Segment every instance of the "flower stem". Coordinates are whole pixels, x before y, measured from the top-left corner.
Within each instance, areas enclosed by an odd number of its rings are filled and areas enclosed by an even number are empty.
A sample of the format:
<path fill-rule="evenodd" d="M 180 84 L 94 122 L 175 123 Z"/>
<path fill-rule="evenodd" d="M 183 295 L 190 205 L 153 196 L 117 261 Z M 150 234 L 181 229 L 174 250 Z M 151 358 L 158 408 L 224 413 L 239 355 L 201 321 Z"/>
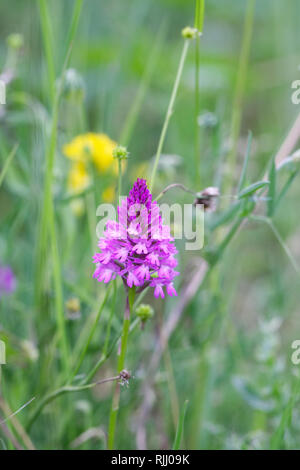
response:
<path fill-rule="evenodd" d="M 118 159 L 118 192 L 119 200 L 122 195 L 122 166 L 121 159 Z"/>
<path fill-rule="evenodd" d="M 127 347 L 130 324 L 130 316 L 134 301 L 135 293 L 134 287 L 128 291 L 128 295 L 126 300 L 126 304 L 124 316 L 123 329 L 121 341 L 121 349 L 118 361 L 118 374 L 124 369 Z M 114 448 L 114 441 L 117 418 L 118 413 L 119 409 L 120 395 L 120 384 L 121 383 L 117 382 L 115 388 L 113 396 L 111 409 L 110 414 L 109 426 L 108 435 L 108 449 L 111 450 Z"/>
<path fill-rule="evenodd" d="M 159 141 L 157 150 L 154 164 L 151 177 L 150 186 L 149 188 L 151 193 L 154 183 L 157 169 L 162 150 L 166 135 L 170 119 L 173 113 L 173 109 L 178 90 L 179 85 L 182 74 L 183 69 L 189 46 L 190 41 L 189 39 L 185 39 L 181 55 L 177 72 L 172 92 L 169 104 L 165 118 Z"/>

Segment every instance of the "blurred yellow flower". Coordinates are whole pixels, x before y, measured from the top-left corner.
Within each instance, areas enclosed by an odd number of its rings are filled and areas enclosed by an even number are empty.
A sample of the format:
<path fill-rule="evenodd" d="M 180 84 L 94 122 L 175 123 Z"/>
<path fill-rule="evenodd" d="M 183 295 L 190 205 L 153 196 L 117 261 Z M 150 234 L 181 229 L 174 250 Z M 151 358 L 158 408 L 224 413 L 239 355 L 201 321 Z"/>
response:
<path fill-rule="evenodd" d="M 67 185 L 69 191 L 73 194 L 80 194 L 89 186 L 91 179 L 89 175 L 89 165 L 92 163 L 100 174 L 108 173 L 117 175 L 118 171 L 118 163 L 113 156 L 113 152 L 117 144 L 104 134 L 86 133 L 75 137 L 72 141 L 63 146 L 63 152 L 65 156 L 71 160 L 71 164 L 69 172 Z M 113 202 L 115 197 L 115 189 L 113 185 L 106 187 L 104 186 L 102 194 L 103 201 L 109 203 Z M 77 216 L 81 215 L 84 211 L 83 200 L 78 201 L 73 201 L 72 206 L 73 211 Z M 122 164 L 122 172 L 126 166 Z"/>
<path fill-rule="evenodd" d="M 110 139 L 107 135 L 103 134 L 88 133 L 86 134 L 79 135 L 63 147 L 63 153 L 72 160 L 78 162 L 86 163 L 91 160 L 95 165 L 99 172 L 103 173 L 116 166 L 113 156 L 113 151 L 116 146 L 116 143 Z"/>
<path fill-rule="evenodd" d="M 89 176 L 87 172 L 85 163 L 79 161 L 73 163 L 69 172 L 68 179 L 68 188 L 71 192 L 75 193 L 79 193 L 86 189 L 90 181 L 90 180 Z"/>
<path fill-rule="evenodd" d="M 110 186 L 104 190 L 102 194 L 103 201 L 107 203 L 112 203 L 114 201 L 115 197 L 115 190 L 114 186 Z"/>

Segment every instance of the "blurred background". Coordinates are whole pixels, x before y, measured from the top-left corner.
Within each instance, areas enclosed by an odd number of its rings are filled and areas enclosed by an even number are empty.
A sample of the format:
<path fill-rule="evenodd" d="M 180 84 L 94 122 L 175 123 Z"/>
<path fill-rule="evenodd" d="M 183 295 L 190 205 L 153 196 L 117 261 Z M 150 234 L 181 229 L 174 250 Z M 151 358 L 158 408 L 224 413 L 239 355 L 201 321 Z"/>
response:
<path fill-rule="evenodd" d="M 214 275 L 198 289 L 186 307 L 148 389 L 150 412 L 143 417 L 148 365 L 155 348 L 161 325 L 178 303 L 178 298 L 157 302 L 150 293 L 142 301 L 151 304 L 155 313 L 142 330 L 138 326 L 130 338 L 127 365 L 134 377 L 128 388 L 124 387 L 117 431 L 118 449 L 134 449 L 146 442 L 148 448 L 171 448 L 183 402 L 188 399 L 182 448 L 191 449 L 269 449 L 275 441 L 280 448 L 299 448 L 300 415 L 296 405 L 291 416 L 284 415 L 285 410 L 299 398 L 293 392 L 298 371 L 291 361 L 291 343 L 299 337 L 299 275 L 294 266 L 300 262 L 298 204 L 300 194 L 299 181 L 296 177 L 272 219 L 282 239 L 281 244 L 268 224 L 257 220 L 247 220 L 228 247 Z M 195 1 L 189 0 L 89 0 L 84 2 L 63 85 L 57 125 L 58 132 L 53 177 L 53 194 L 66 326 L 72 352 L 80 350 L 81 333 L 105 296 L 107 287 L 92 279 L 92 257 L 96 247 L 94 208 L 103 201 L 114 202 L 117 183 L 116 172 L 85 168 L 75 170 L 65 148 L 76 136 L 88 133 L 106 134 L 110 140 L 128 146 L 130 157 L 123 178 L 123 190 L 125 195 L 137 177 L 146 177 L 150 171 L 173 85 L 182 48 L 181 28 L 194 24 Z M 10 294 L 0 296 L 0 338 L 6 342 L 7 363 L 2 369 L 2 395 L 13 412 L 35 396 L 35 400 L 18 414 L 18 419 L 38 449 L 65 448 L 104 449 L 112 391 L 111 384 L 57 398 L 45 407 L 29 429 L 30 419 L 40 399 L 63 384 L 55 320 L 55 288 L 51 281 L 52 251 L 48 245 L 44 301 L 38 307 L 35 298 L 36 252 L 43 195 L 47 140 L 51 127 L 51 94 L 38 2 L 9 1 L 0 3 L 0 74 L 7 82 L 6 106 L 0 107 L 0 169 L 4 169 L 8 156 L 15 144 L 19 145 L 0 185 L 0 266 L 12 268 L 14 279 Z M 198 192 L 209 186 L 222 187 L 217 214 L 222 214 L 235 198 L 237 181 L 242 170 L 249 129 L 253 134 L 247 178 L 249 184 L 262 179 L 296 119 L 300 108 L 292 102 L 292 82 L 300 78 L 299 1 L 263 0 L 256 2 L 249 56 L 242 82 L 242 98 L 237 107 L 242 112 L 235 165 L 229 168 L 227 159 L 237 87 L 246 12 L 250 2 L 233 0 L 206 0 L 203 34 L 200 41 L 199 108 L 195 118 L 195 46 L 190 45 L 155 184 L 155 195 L 170 183 L 179 182 Z M 120 284 L 111 319 L 112 297 L 105 305 L 102 317 L 79 373 L 83 377 L 98 361 L 110 324 L 110 338 L 115 338 L 121 328 L 124 297 Z M 74 2 L 70 0 L 49 0 L 48 5 L 51 21 L 55 75 L 58 86 L 63 66 Z M 208 215 L 205 248 L 198 253 L 184 252 L 184 243 L 176 242 L 179 253 L 180 286 L 187 280 L 191 258 L 203 258 L 222 235 L 211 235 L 212 216 Z M 115 375 L 116 348 L 95 376 L 97 380 Z M 175 190 L 168 193 L 167 202 L 193 202 L 190 196 Z M 87 174 L 95 182 L 96 188 L 91 197 L 83 181 Z M 195 169 L 195 131 L 199 138 L 199 167 Z M 2 447 L 16 447 L 4 433 L 1 438 Z M 278 185 L 282 188 L 289 174 L 278 174 Z M 222 180 L 229 174 L 235 184 L 224 187 Z M 281 425 L 283 414 L 287 419 L 284 430 Z M 13 424 L 8 423 L 9 431 L 15 434 Z"/>

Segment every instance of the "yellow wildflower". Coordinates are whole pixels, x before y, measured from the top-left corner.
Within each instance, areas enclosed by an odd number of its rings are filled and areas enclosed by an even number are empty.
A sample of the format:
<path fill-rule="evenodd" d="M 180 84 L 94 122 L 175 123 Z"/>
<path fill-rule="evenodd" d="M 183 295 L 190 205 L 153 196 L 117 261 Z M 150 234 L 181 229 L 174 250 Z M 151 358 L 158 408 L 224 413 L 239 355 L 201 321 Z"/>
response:
<path fill-rule="evenodd" d="M 85 163 L 89 160 L 93 162 L 100 173 L 105 172 L 115 165 L 113 157 L 113 151 L 116 146 L 116 143 L 110 139 L 107 135 L 103 134 L 87 133 L 76 137 L 69 143 L 63 147 L 63 153 L 72 160 L 79 161 Z"/>
<path fill-rule="evenodd" d="M 79 161 L 72 163 L 72 164 L 68 177 L 68 186 L 69 190 L 73 193 L 79 193 L 81 192 L 88 187 L 90 180 L 89 176 L 87 172 L 85 163 Z"/>

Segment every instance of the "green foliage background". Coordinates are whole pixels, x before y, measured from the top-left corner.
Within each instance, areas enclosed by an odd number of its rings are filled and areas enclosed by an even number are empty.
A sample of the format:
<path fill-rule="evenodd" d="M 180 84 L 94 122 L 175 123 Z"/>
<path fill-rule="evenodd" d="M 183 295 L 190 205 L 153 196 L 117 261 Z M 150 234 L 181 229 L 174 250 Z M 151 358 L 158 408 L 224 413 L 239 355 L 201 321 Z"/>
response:
<path fill-rule="evenodd" d="M 176 434 L 176 412 L 188 401 L 181 447 L 189 449 L 242 449 L 299 448 L 298 368 L 291 363 L 291 343 L 299 337 L 299 274 L 292 265 L 300 261 L 299 238 L 299 181 L 297 176 L 271 219 L 285 243 L 280 243 L 267 222 L 245 218 L 241 228 L 222 255 L 217 267 L 187 305 L 154 377 L 147 376 L 149 361 L 157 343 L 161 326 L 177 305 L 178 298 L 157 301 L 148 293 L 145 300 L 155 308 L 155 314 L 142 331 L 138 326 L 130 336 L 126 364 L 134 377 L 122 391 L 116 442 L 120 449 L 136 449 L 138 444 L 138 423 L 147 380 L 153 401 L 151 412 L 144 423 L 148 448 L 171 448 Z M 29 429 L 30 419 L 43 398 L 66 383 L 69 377 L 62 367 L 56 319 L 55 288 L 52 281 L 53 259 L 50 244 L 45 255 L 46 281 L 42 309 L 37 308 L 34 300 L 36 256 L 44 183 L 47 138 L 51 124 L 51 97 L 37 1 L 12 0 L 0 3 L 0 70 L 5 67 L 8 49 L 6 39 L 11 33 L 23 34 L 24 44 L 17 58 L 15 79 L 7 89 L 7 105 L 1 118 L 0 137 L 0 171 L 15 143 L 20 144 L 0 187 L 0 264 L 11 264 L 18 278 L 18 288 L 13 296 L 0 298 L 0 337 L 7 345 L 7 365 L 2 366 L 2 396 L 13 412 L 35 396 L 35 399 L 16 416 L 38 449 L 68 449 L 75 445 L 83 449 L 104 449 L 112 392 L 111 383 L 58 397 L 45 407 Z M 181 29 L 194 21 L 195 2 L 188 0 L 85 0 L 68 65 L 77 71 L 84 85 L 84 105 L 68 99 L 65 88 L 59 112 L 53 186 L 57 241 L 62 274 L 63 302 L 75 296 L 81 303 L 81 317 L 76 320 L 65 319 L 71 363 L 81 349 L 82 331 L 86 332 L 108 288 L 92 279 L 93 266 L 91 261 L 96 245 L 91 236 L 88 216 L 76 217 L 71 211 L 66 188 L 68 164 L 61 151 L 62 144 L 82 131 L 104 132 L 118 142 L 128 122 L 128 116 L 139 90 L 142 100 L 128 132 L 129 167 L 123 180 L 124 193 L 130 188 L 136 176 L 145 176 L 142 164 L 152 164 L 182 49 Z M 260 0 L 256 5 L 249 63 L 243 86 L 242 118 L 236 165 L 230 168 L 227 158 L 234 98 L 247 2 L 235 0 L 206 0 L 204 29 L 200 44 L 200 114 L 212 112 L 218 122 L 213 128 L 198 127 L 200 146 L 199 177 L 195 169 L 195 48 L 191 43 L 163 153 L 181 156 L 179 168 L 168 164 L 160 167 L 154 193 L 158 193 L 170 183 L 180 182 L 197 192 L 209 186 L 223 186 L 222 178 L 230 173 L 236 184 L 229 193 L 222 191 L 217 215 L 222 214 L 237 201 L 237 184 L 245 156 L 248 131 L 253 135 L 246 185 L 262 180 L 300 110 L 291 101 L 291 83 L 299 77 L 299 23 L 300 5 L 297 0 Z M 124 297 L 120 283 L 114 304 L 111 292 L 75 384 L 87 375 L 100 357 L 112 308 L 110 343 L 121 333 Z M 56 78 L 61 75 L 74 3 L 69 0 L 48 0 L 51 24 Z M 191 259 L 197 257 L 211 260 L 211 254 L 230 228 L 233 218 L 213 232 L 211 225 L 218 216 L 207 216 L 205 249 L 196 253 L 184 251 L 184 244 L 179 242 L 181 276 L 179 289 L 187 278 Z M 116 375 L 116 347 L 97 373 L 96 380 Z M 298 173 L 293 167 L 277 172 L 276 197 L 291 174 Z M 166 198 L 169 202 L 192 203 L 190 195 L 170 190 Z M 265 215 L 267 203 L 265 199 L 256 206 L 255 214 Z M 13 442 L 0 431 L 2 447 L 14 448 Z M 75 441 L 84 431 L 96 429 L 82 444 Z M 8 421 L 11 432 L 16 433 L 13 423 Z M 98 177 L 98 189 L 105 183 Z M 96 189 L 96 203 L 101 203 Z M 291 254 L 293 264 L 283 248 Z"/>

